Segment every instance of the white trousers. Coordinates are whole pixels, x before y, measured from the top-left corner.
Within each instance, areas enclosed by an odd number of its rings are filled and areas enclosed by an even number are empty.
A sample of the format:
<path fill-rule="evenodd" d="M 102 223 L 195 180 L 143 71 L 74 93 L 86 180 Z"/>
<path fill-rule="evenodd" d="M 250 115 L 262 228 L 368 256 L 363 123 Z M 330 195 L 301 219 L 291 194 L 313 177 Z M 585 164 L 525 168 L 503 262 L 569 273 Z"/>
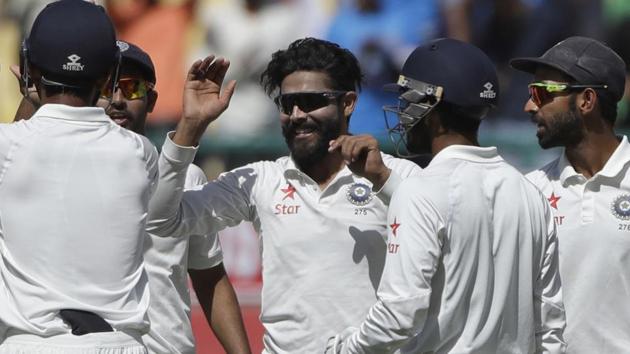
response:
<path fill-rule="evenodd" d="M 148 354 L 139 334 L 138 336 L 121 332 L 101 332 L 99 333 L 91 333 L 80 336 L 76 336 L 72 334 L 65 334 L 46 337 L 29 334 L 9 334 L 6 338 L 0 345 L 0 354 Z"/>

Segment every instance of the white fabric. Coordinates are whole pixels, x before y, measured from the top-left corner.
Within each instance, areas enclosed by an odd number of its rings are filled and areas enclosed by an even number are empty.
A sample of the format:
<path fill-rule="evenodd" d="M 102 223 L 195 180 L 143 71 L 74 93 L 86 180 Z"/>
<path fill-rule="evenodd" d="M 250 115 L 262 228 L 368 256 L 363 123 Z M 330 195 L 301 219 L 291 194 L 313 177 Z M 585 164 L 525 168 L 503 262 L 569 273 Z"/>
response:
<path fill-rule="evenodd" d="M 193 235 L 174 235 L 167 237 L 160 237 L 149 234 L 150 239 L 145 245 L 145 266 L 149 279 L 150 291 L 152 295 L 148 312 L 151 325 L 150 331 L 143 339 L 150 353 L 189 354 L 195 354 L 195 340 L 191 325 L 191 300 L 188 285 L 187 269 L 206 269 L 219 265 L 223 260 L 222 254 L 217 234 L 207 236 Z M 195 165 L 189 165 L 185 185 L 186 189 L 206 183 L 207 179 L 203 171 Z"/>
<path fill-rule="evenodd" d="M 630 145 L 625 135 L 620 144 L 600 172 L 588 179 L 574 170 L 563 151 L 559 158 L 540 169 L 530 173 L 526 176 L 538 186 L 551 203 L 558 230 L 560 266 L 567 323 L 565 335 L 569 353 L 626 353 L 630 351 L 630 270 L 630 213 L 622 213 L 630 209 L 630 204 L 615 201 L 622 196 L 630 197 Z M 618 218 L 613 211 L 616 203 L 622 214 Z"/>
<path fill-rule="evenodd" d="M 148 203 L 157 180 L 157 150 L 146 138 L 117 126 L 100 108 L 88 107 L 80 108 L 49 104 L 41 107 L 30 120 L 0 126 L 0 325 L 26 333 L 46 336 L 68 333 L 69 329 L 57 314 L 60 309 L 78 309 L 96 313 L 117 330 L 148 331 L 146 312 L 149 302 L 148 284 L 142 261 Z"/>
<path fill-rule="evenodd" d="M 446 148 L 437 154 L 421 176 L 403 181 L 392 198 L 388 215 L 388 250 L 385 267 L 378 292 L 378 300 L 359 329 L 349 336 L 347 332 L 337 337 L 335 351 L 345 353 L 389 353 L 400 347 L 402 353 L 563 353 L 562 331 L 564 324 L 554 223 L 548 204 L 538 190 L 498 155 L 495 148 L 454 145 Z"/>
<path fill-rule="evenodd" d="M 186 191 L 179 205 L 185 168 L 193 158 L 196 149 L 178 147 L 167 137 L 160 159 L 160 183 L 151 204 L 150 231 L 161 234 L 214 232 L 227 226 L 235 225 L 244 220 L 252 221 L 260 236 L 262 252 L 263 280 L 261 321 L 265 328 L 264 341 L 265 353 L 311 353 L 323 351 L 327 338 L 342 329 L 361 320 L 376 299 L 375 293 L 381 274 L 385 255 L 386 205 L 377 197 L 364 206 L 351 204 L 347 196 L 348 188 L 355 183 L 362 183 L 371 189 L 371 184 L 365 179 L 355 176 L 346 168 L 339 172 L 325 190 L 320 190 L 317 184 L 296 168 L 289 157 L 283 157 L 275 161 L 263 161 L 250 164 L 223 174 L 219 179 L 195 190 Z M 411 162 L 383 155 L 384 161 L 398 175 L 404 177 L 419 173 L 420 168 Z"/>
<path fill-rule="evenodd" d="M 68 334 L 57 335 L 50 337 L 43 337 L 27 334 L 10 335 L 0 347 L 0 354 L 146 354 L 147 350 L 137 335 L 123 332 L 104 332 L 102 333 L 91 333 L 79 336 Z"/>

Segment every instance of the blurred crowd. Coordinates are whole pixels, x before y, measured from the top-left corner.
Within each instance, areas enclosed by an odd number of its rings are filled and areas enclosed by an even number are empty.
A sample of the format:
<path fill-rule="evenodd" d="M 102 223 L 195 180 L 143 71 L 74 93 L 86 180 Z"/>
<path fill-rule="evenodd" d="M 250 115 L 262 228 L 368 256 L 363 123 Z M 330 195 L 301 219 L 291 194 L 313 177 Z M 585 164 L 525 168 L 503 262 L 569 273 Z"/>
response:
<path fill-rule="evenodd" d="M 151 55 L 157 67 L 157 90 L 161 97 L 149 121 L 151 128 L 160 133 L 174 126 L 181 114 L 181 94 L 185 70 L 192 61 L 208 53 L 214 53 L 232 60 L 228 78 L 238 80 L 238 87 L 229 110 L 207 132 L 208 137 L 238 141 L 246 145 L 251 141 L 275 140 L 280 136 L 276 109 L 259 84 L 260 74 L 273 53 L 297 38 L 311 36 L 328 39 L 350 49 L 359 58 L 365 77 L 359 103 L 351 122 L 352 133 L 371 133 L 381 140 L 387 137 L 381 106 L 396 100 L 381 90 L 382 85 L 395 80 L 404 59 L 414 47 L 432 38 L 451 37 L 469 41 L 483 49 L 495 62 L 499 70 L 502 94 L 500 108 L 488 119 L 490 123 L 501 120 L 528 120 L 521 107 L 527 96 L 526 85 L 528 78 L 508 68 L 508 59 L 518 56 L 537 56 L 558 41 L 571 35 L 584 35 L 603 40 L 630 62 L 630 47 L 623 44 L 630 42 L 630 1 L 622 0 L 97 0 L 109 10 L 118 32 L 119 38 L 139 45 Z M 50 0 L 0 0 L 0 57 L 3 63 L 17 63 L 19 42 L 27 33 L 35 16 Z M 20 96 L 13 78 L 4 67 L 0 72 L 0 111 L 3 122 L 10 119 Z M 620 109 L 618 124 L 622 127 L 630 127 L 630 113 L 628 96 Z"/>

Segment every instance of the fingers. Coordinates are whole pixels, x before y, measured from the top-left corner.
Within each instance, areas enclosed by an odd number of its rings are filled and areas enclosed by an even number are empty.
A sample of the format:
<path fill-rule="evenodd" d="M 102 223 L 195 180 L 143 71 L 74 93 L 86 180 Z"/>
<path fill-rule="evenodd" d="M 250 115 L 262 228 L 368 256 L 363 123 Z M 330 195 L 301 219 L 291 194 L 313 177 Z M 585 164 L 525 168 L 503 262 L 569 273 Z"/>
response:
<path fill-rule="evenodd" d="M 224 107 L 224 111 L 229 105 L 229 103 L 234 93 L 236 86 L 236 82 L 235 80 L 231 80 L 225 87 L 222 94 L 221 93 L 220 100 Z"/>
<path fill-rule="evenodd" d="M 21 75 L 19 66 L 14 64 L 9 67 L 10 70 L 19 81 L 21 79 Z"/>
<path fill-rule="evenodd" d="M 329 153 L 338 149 L 346 163 L 352 163 L 357 161 L 370 151 L 378 148 L 378 143 L 374 138 L 368 135 L 351 136 L 343 135 L 331 141 L 329 147 Z"/>

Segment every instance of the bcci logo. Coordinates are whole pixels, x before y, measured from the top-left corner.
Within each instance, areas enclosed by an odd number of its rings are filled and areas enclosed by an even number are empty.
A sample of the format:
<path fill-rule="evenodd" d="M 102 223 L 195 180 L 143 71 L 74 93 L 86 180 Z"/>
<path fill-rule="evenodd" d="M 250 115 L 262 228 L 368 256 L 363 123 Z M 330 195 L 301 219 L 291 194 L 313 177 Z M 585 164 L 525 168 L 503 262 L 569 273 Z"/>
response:
<path fill-rule="evenodd" d="M 63 70 L 70 71 L 83 71 L 84 69 L 84 65 L 78 62 L 81 58 L 81 57 L 75 54 L 73 54 L 67 57 L 67 58 L 71 61 L 63 65 Z"/>
<path fill-rule="evenodd" d="M 489 82 L 487 82 L 484 86 L 485 90 L 480 93 L 480 96 L 481 98 L 492 99 L 496 98 L 496 92 L 491 88 L 493 88 L 493 84 Z"/>
<path fill-rule="evenodd" d="M 354 183 L 347 188 L 346 194 L 348 201 L 355 205 L 359 206 L 363 206 L 368 204 L 372 200 L 372 196 L 371 187 L 365 184 L 359 183 Z"/>
<path fill-rule="evenodd" d="M 614 216 L 622 220 L 630 220 L 630 194 L 622 194 L 616 198 L 613 202 L 611 206 L 611 210 Z"/>

